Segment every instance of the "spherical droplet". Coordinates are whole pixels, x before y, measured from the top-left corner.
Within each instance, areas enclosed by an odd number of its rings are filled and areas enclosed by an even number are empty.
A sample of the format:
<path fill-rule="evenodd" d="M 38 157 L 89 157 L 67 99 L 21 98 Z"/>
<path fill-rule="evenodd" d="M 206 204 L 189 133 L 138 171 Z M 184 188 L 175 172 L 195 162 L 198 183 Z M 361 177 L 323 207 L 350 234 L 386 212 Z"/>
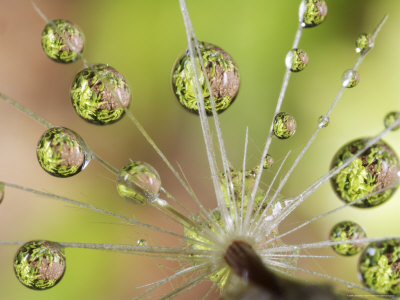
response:
<path fill-rule="evenodd" d="M 296 130 L 296 123 L 295 118 L 291 115 L 282 111 L 275 116 L 274 120 L 273 129 L 274 135 L 280 139 L 285 139 L 289 138 L 294 135 L 294 134 Z"/>
<path fill-rule="evenodd" d="M 395 183 L 399 178 L 398 174 L 400 169 L 399 159 L 391 147 L 381 140 L 366 150 L 362 155 L 355 159 L 346 167 L 341 170 L 338 174 L 331 178 L 331 182 L 334 190 L 342 201 L 349 203 L 361 198 L 369 196 L 368 195 Z M 364 138 L 352 141 L 339 149 L 332 160 L 331 169 L 340 166 L 349 158 L 354 154 L 365 147 L 368 140 Z M 361 201 L 357 202 L 353 205 L 360 208 L 375 207 L 387 201 L 393 194 L 397 187 L 393 187 L 384 191 L 371 196 Z"/>
<path fill-rule="evenodd" d="M 347 88 L 351 88 L 356 86 L 359 82 L 360 79 L 359 74 L 357 71 L 349 69 L 344 72 L 342 76 L 342 86 Z"/>
<path fill-rule="evenodd" d="M 290 50 L 287 54 L 285 60 L 285 64 L 288 69 L 293 72 L 299 72 L 303 70 L 308 64 L 309 59 L 307 54 L 304 50 L 295 48 L 295 49 Z"/>
<path fill-rule="evenodd" d="M 361 33 L 356 40 L 355 45 L 356 43 L 356 51 L 357 53 L 364 54 L 368 52 L 374 45 L 374 41 L 373 37 L 369 34 L 365 33 Z"/>
<path fill-rule="evenodd" d="M 52 242 L 39 240 L 37 241 L 31 241 L 24 244 L 17 252 L 14 261 L 14 269 L 17 277 L 21 283 L 30 288 L 38 290 L 42 290 L 50 288 L 56 285 L 64 275 L 66 264 L 65 256 L 63 248 L 59 244 Z"/>
<path fill-rule="evenodd" d="M 354 222 L 350 221 L 342 221 L 333 227 L 330 233 L 330 240 L 334 242 L 340 241 L 355 240 L 366 238 L 366 234 L 364 230 L 361 226 Z M 360 242 L 361 243 L 349 243 L 333 245 L 332 247 L 335 252 L 341 255 L 346 256 L 352 256 L 357 254 L 362 251 L 364 247 L 364 243 Z"/>
<path fill-rule="evenodd" d="M 123 167 L 117 178 L 117 189 L 120 196 L 131 201 L 135 204 L 143 205 L 154 200 L 158 197 L 161 187 L 161 180 L 156 170 L 146 162 L 134 161 Z"/>
<path fill-rule="evenodd" d="M 40 139 L 37 146 L 37 157 L 40 164 L 43 169 L 50 174 L 57 177 L 69 177 L 78 173 L 87 166 L 91 159 L 91 155 L 84 141 L 78 134 L 71 130 L 63 127 L 54 127 L 47 130 Z"/>
<path fill-rule="evenodd" d="M 72 63 L 80 57 L 84 47 L 84 36 L 80 29 L 74 24 L 68 21 L 60 19 L 49 21 L 42 33 L 42 38 L 41 36 L 43 50 L 48 57 L 57 62 L 64 63 Z"/>
<path fill-rule="evenodd" d="M 129 86 L 125 79 L 120 73 L 110 66 L 102 64 L 98 64 L 84 69 L 77 74 L 73 82 L 70 93 L 73 106 L 80 117 L 93 124 L 104 125 L 113 123 L 119 120 L 124 114 L 124 107 L 126 108 L 130 105 L 131 94 Z"/>
<path fill-rule="evenodd" d="M 147 241 L 144 239 L 138 239 L 137 242 L 137 246 L 147 246 Z"/>
<path fill-rule="evenodd" d="M 273 157 L 269 154 L 267 154 L 264 159 L 264 161 L 263 168 L 265 169 L 269 169 L 271 166 L 272 168 L 272 166 L 274 162 Z"/>
<path fill-rule="evenodd" d="M 4 199 L 5 191 L 5 184 L 2 182 L 0 182 L 0 205 Z"/>
<path fill-rule="evenodd" d="M 389 128 L 396 120 L 397 122 L 400 116 L 400 112 L 392 111 L 387 114 L 384 119 L 384 124 L 385 128 Z M 393 127 L 392 130 L 393 131 L 397 130 L 400 128 L 400 124 L 398 125 Z"/>
<path fill-rule="evenodd" d="M 329 117 L 325 115 L 321 115 L 318 119 L 318 127 L 320 128 L 324 128 L 328 126 L 330 122 L 330 121 Z"/>
<path fill-rule="evenodd" d="M 320 24 L 325 20 L 328 10 L 326 2 L 322 0 L 303 0 L 300 5 L 299 10 L 299 22 L 303 28 L 307 28 L 316 26 Z"/>
<path fill-rule="evenodd" d="M 210 43 L 203 42 L 199 42 L 199 46 L 204 64 L 206 73 L 209 81 L 217 113 L 225 111 L 232 103 L 236 97 L 239 91 L 240 81 L 239 71 L 232 57 L 222 49 Z M 195 84 L 191 61 L 188 50 L 177 61 L 173 67 L 172 76 L 172 85 L 174 93 L 180 103 L 183 107 L 191 112 L 198 114 L 198 108 L 195 93 L 196 84 Z M 213 114 L 210 102 L 210 93 L 198 58 L 196 58 L 196 69 L 198 73 L 205 105 L 206 113 L 209 115 Z"/>
<path fill-rule="evenodd" d="M 392 239 L 386 241 L 370 243 L 363 252 L 360 257 L 358 268 L 359 277 L 362 283 L 367 287 L 373 290 L 379 294 L 392 295 L 400 296 L 400 239 Z"/>

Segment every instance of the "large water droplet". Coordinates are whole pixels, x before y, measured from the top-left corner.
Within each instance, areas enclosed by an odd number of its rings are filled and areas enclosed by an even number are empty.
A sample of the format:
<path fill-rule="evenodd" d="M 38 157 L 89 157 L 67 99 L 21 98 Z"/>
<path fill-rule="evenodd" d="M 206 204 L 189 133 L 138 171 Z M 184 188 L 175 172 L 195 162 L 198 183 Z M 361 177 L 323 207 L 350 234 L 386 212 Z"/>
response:
<path fill-rule="evenodd" d="M 359 74 L 357 71 L 349 69 L 344 72 L 342 76 L 342 86 L 347 88 L 351 88 L 356 86 L 359 82 L 360 79 Z"/>
<path fill-rule="evenodd" d="M 158 197 L 161 187 L 161 180 L 156 170 L 146 162 L 134 161 L 123 167 L 117 178 L 117 189 L 120 196 L 131 201 L 135 204 L 143 205 L 154 200 Z"/>
<path fill-rule="evenodd" d="M 38 240 L 28 242 L 19 248 L 14 259 L 14 267 L 15 273 L 20 282 L 26 286 L 33 289 L 40 290 L 48 289 L 56 285 L 60 281 L 64 274 L 66 265 L 66 261 L 63 248 L 59 244 L 49 241 Z"/>
<path fill-rule="evenodd" d="M 75 175 L 85 168 L 91 159 L 91 156 L 84 141 L 78 134 L 71 130 L 63 127 L 54 127 L 49 129 L 43 134 L 38 143 L 36 151 L 38 160 L 42 168 L 51 175 L 58 177 L 69 177 Z"/>
<path fill-rule="evenodd" d="M 318 127 L 320 128 L 324 128 L 328 126 L 330 122 L 330 120 L 328 116 L 326 115 L 321 115 L 318 119 Z"/>
<path fill-rule="evenodd" d="M 42 47 L 46 55 L 53 60 L 60 63 L 72 63 L 80 57 L 84 47 L 84 36 L 80 29 L 74 24 L 68 21 L 60 19 L 58 19 L 49 22 L 45 27 L 42 33 L 41 39 L 42 41 Z"/>
<path fill-rule="evenodd" d="M 274 119 L 273 130 L 274 135 L 280 139 L 285 139 L 289 138 L 294 135 L 294 134 L 296 130 L 296 123 L 295 118 L 291 115 L 287 113 L 283 112 L 281 112 L 276 115 Z"/>
<path fill-rule="evenodd" d="M 384 124 L 385 128 L 389 128 L 394 122 L 398 121 L 398 120 L 400 116 L 400 112 L 394 111 L 392 111 L 387 114 L 384 119 Z M 393 131 L 397 130 L 400 128 L 400 124 L 398 125 L 393 127 L 392 130 Z"/>
<path fill-rule="evenodd" d="M 321 0 L 303 0 L 300 5 L 299 10 L 299 22 L 303 28 L 307 28 L 316 26 L 320 24 L 324 21 L 328 11 L 327 5 L 325 1 Z"/>
<path fill-rule="evenodd" d="M 309 59 L 307 54 L 304 50 L 295 48 L 289 51 L 286 56 L 285 60 L 285 64 L 288 69 L 293 72 L 299 72 L 303 70 L 308 64 Z"/>
<path fill-rule="evenodd" d="M 373 290 L 379 294 L 392 295 L 400 296 L 400 239 L 392 239 L 387 241 L 370 243 L 366 248 L 360 257 L 358 268 L 359 276 L 360 279 L 365 286 Z"/>
<path fill-rule="evenodd" d="M 374 45 L 374 41 L 373 37 L 369 34 L 365 33 L 361 33 L 358 37 L 355 42 L 356 46 L 356 52 L 362 54 L 366 54 Z"/>
<path fill-rule="evenodd" d="M 102 64 L 97 64 L 82 70 L 76 75 L 72 85 L 70 93 L 73 106 L 78 115 L 90 123 L 101 125 L 111 124 L 121 119 L 124 114 L 124 107 L 128 107 L 130 103 L 131 95 L 129 86 L 122 74 L 110 66 Z"/>
<path fill-rule="evenodd" d="M 391 147 L 381 140 L 369 148 L 359 157 L 352 161 L 348 166 L 344 168 L 336 175 L 331 180 L 333 188 L 341 200 L 347 203 L 354 201 L 395 183 L 399 178 L 398 173 L 400 169 L 399 159 Z M 349 158 L 358 151 L 364 148 L 368 140 L 365 138 L 355 140 L 341 147 L 335 155 L 332 161 L 331 168 L 339 167 Z M 373 207 L 381 204 L 390 199 L 397 187 L 393 187 L 382 192 L 376 194 L 352 205 L 363 208 Z"/>
<path fill-rule="evenodd" d="M 215 103 L 216 112 L 220 113 L 226 110 L 232 103 L 236 97 L 239 91 L 240 81 L 239 71 L 232 57 L 222 49 L 210 43 L 203 42 L 199 42 L 199 46 Z M 174 93 L 180 103 L 183 107 L 191 112 L 198 113 L 198 108 L 195 93 L 196 84 L 195 84 L 191 61 L 187 50 L 177 61 L 173 67 L 172 78 L 172 85 Z M 206 113 L 209 115 L 213 114 L 210 102 L 210 93 L 204 75 L 201 71 L 200 61 L 196 57 L 196 69 L 198 73 L 205 105 Z"/>
<path fill-rule="evenodd" d="M 336 224 L 332 229 L 330 233 L 330 240 L 334 242 L 338 241 L 355 240 L 366 238 L 366 234 L 364 230 L 361 226 L 354 222 L 350 221 L 343 221 Z M 364 248 L 364 244 L 360 242 L 361 243 L 349 243 L 333 245 L 332 247 L 335 252 L 341 255 L 346 256 L 352 256 L 358 254 Z"/>

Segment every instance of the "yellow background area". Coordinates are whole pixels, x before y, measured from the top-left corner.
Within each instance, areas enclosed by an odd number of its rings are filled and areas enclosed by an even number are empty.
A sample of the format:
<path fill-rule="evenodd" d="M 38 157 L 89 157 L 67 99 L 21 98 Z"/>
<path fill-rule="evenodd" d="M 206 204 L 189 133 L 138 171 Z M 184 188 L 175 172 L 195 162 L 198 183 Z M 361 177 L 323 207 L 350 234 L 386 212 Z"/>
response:
<path fill-rule="evenodd" d="M 372 136 L 383 130 L 383 118 L 387 112 L 400 109 L 399 96 L 400 43 L 398 37 L 400 25 L 400 1 L 337 0 L 328 2 L 328 17 L 319 27 L 304 30 L 300 45 L 309 54 L 309 66 L 303 71 L 292 75 L 282 110 L 295 115 L 298 125 L 296 135 L 288 141 L 274 140 L 270 153 L 275 158 L 275 166 L 262 178 L 265 190 L 287 151 L 292 150 L 291 163 L 316 128 L 318 116 L 326 112 L 340 88 L 342 73 L 353 66 L 357 58 L 354 41 L 361 32 L 372 32 L 385 13 L 389 13 L 389 19 L 376 41 L 376 46 L 359 68 L 360 82 L 357 87 L 347 90 L 332 115 L 329 127 L 322 129 L 317 139 L 291 177 L 282 194 L 287 197 L 295 196 L 328 171 L 331 159 L 339 147 L 355 138 Z M 132 89 L 132 100 L 130 109 L 175 166 L 180 165 L 192 187 L 206 207 L 212 209 L 216 206 L 198 118 L 182 109 L 174 97 L 171 87 L 171 70 L 176 59 L 186 48 L 185 31 L 177 0 L 83 1 L 37 0 L 38 5 L 50 19 L 67 19 L 79 25 L 86 36 L 84 55 L 89 62 L 110 64 L 125 76 Z M 249 129 L 248 167 L 253 167 L 258 163 L 279 93 L 285 68 L 284 59 L 291 46 L 297 26 L 299 1 L 248 0 L 186 0 L 197 38 L 218 45 L 232 55 L 240 69 L 241 90 L 234 104 L 219 117 L 230 162 L 234 168 L 241 168 L 246 125 Z M 159 171 L 163 186 L 196 214 L 198 208 L 129 120 L 125 118 L 115 124 L 103 127 L 90 124 L 79 118 L 73 110 L 69 96 L 69 89 L 74 76 L 83 66 L 78 62 L 68 65 L 57 64 L 46 57 L 41 48 L 41 32 L 45 25 L 28 0 L 14 1 L 0 0 L 0 91 L 57 125 L 67 127 L 79 133 L 96 153 L 120 170 L 130 159 L 148 162 Z M 181 228 L 151 208 L 134 206 L 117 195 L 114 176 L 94 161 L 79 175 L 67 179 L 53 178 L 41 169 L 36 158 L 35 147 L 45 128 L 6 103 L 0 101 L 0 179 L 68 197 L 182 233 Z M 164 278 L 180 268 L 179 263 L 156 259 L 96 250 L 67 249 L 67 271 L 59 285 L 48 291 L 33 291 L 22 286 L 14 276 L 12 261 L 18 246 L 0 246 L 0 299 L 131 299 L 141 292 L 136 287 Z M 168 246 L 183 246 L 176 239 L 134 226 L 53 200 L 7 188 L 4 201 L 0 206 L 0 241 L 23 241 L 42 239 L 64 242 L 79 242 L 135 244 L 138 239 L 146 239 L 149 245 Z M 390 201 L 374 209 L 348 208 L 313 224 L 285 239 L 287 243 L 313 242 L 326 240 L 331 227 L 337 222 L 350 219 L 364 227 L 369 237 L 400 235 L 397 216 L 400 209 L 400 194 L 396 193 Z M 342 204 L 327 182 L 282 225 L 281 232 Z M 357 258 L 337 258 L 301 261 L 298 266 L 357 283 Z M 400 154 L 400 131 L 386 135 L 385 140 Z M 179 281 L 164 286 L 151 295 L 151 299 L 160 297 L 179 285 Z M 200 299 L 210 285 L 204 284 L 188 292 L 194 294 L 190 299 Z M 298 272 L 297 276 L 314 282 L 322 280 Z M 335 255 L 331 249 L 322 249 L 312 253 Z"/>

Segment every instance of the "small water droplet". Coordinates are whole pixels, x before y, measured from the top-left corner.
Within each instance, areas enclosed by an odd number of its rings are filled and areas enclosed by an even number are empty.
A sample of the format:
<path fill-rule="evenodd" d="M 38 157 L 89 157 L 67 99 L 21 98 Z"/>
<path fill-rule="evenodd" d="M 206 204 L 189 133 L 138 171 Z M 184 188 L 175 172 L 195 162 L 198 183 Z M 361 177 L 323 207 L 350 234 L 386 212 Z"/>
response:
<path fill-rule="evenodd" d="M 43 134 L 38 143 L 36 151 L 38 160 L 42 168 L 51 175 L 58 177 L 69 177 L 78 173 L 87 166 L 91 159 L 91 155 L 88 150 L 86 144 L 80 136 L 72 130 L 62 127 L 54 127 L 49 129 Z"/>
<path fill-rule="evenodd" d="M 144 239 L 138 239 L 137 242 L 137 246 L 147 246 L 147 241 Z"/>
<path fill-rule="evenodd" d="M 53 20 L 46 24 L 45 28 L 43 29 L 41 38 L 42 42 L 42 47 L 46 55 L 53 60 L 60 63 L 71 63 L 79 58 L 84 48 L 84 37 L 82 31 L 74 24 L 68 21 L 60 19 Z"/>
<path fill-rule="evenodd" d="M 318 127 L 320 128 L 324 128 L 328 126 L 330 122 L 330 121 L 329 117 L 325 115 L 321 115 L 318 119 Z"/>
<path fill-rule="evenodd" d="M 103 64 L 97 64 L 82 70 L 76 75 L 71 88 L 70 93 L 73 106 L 78 115 L 88 122 L 99 125 L 104 125 L 111 124 L 121 119 L 124 114 L 124 110 L 121 104 L 126 108 L 130 105 L 131 94 L 129 86 L 122 74 L 110 66 Z"/>
<path fill-rule="evenodd" d="M 320 24 L 325 20 L 328 10 L 326 2 L 322 0 L 303 0 L 300 5 L 299 10 L 299 22 L 303 28 L 309 28 L 314 27 Z"/>
<path fill-rule="evenodd" d="M 274 162 L 273 157 L 269 154 L 267 154 L 264 159 L 264 161 L 263 168 L 265 169 L 269 169 L 271 166 L 272 168 L 272 166 Z"/>
<path fill-rule="evenodd" d="M 240 85 L 240 78 L 239 71 L 235 62 L 231 56 L 222 49 L 210 43 L 203 42 L 199 42 L 199 46 L 212 92 L 213 98 L 215 102 L 215 107 L 218 114 L 224 111 L 232 104 L 238 93 Z M 194 77 L 192 69 L 192 64 L 187 50 L 177 61 L 173 67 L 172 78 L 172 85 L 174 93 L 177 99 L 182 106 L 189 111 L 198 114 L 198 108 L 195 96 L 195 88 Z M 206 112 L 209 115 L 213 114 L 210 102 L 210 93 L 203 73 L 201 70 L 200 61 L 196 57 L 196 68 L 203 93 Z"/>
<path fill-rule="evenodd" d="M 360 79 L 359 74 L 357 71 L 349 69 L 344 72 L 342 76 L 342 86 L 347 88 L 351 88 L 356 86 L 359 82 Z"/>
<path fill-rule="evenodd" d="M 358 269 L 359 278 L 364 285 L 380 294 L 389 295 L 393 295 L 400 296 L 400 274 L 399 270 L 400 252 L 400 239 L 396 238 L 380 242 L 374 242 L 370 243 L 361 255 L 359 260 Z"/>
<path fill-rule="evenodd" d="M 281 112 L 276 115 L 274 119 L 273 130 L 274 135 L 280 139 L 287 139 L 294 135 L 294 134 L 296 130 L 296 123 L 295 118 L 291 115 L 287 113 L 283 112 Z"/>
<path fill-rule="evenodd" d="M 348 166 L 344 168 L 337 174 L 331 178 L 332 186 L 340 199 L 346 203 L 352 202 L 363 197 L 367 198 L 352 205 L 361 208 L 375 207 L 389 200 L 397 188 L 396 186 L 369 197 L 366 197 L 372 193 L 395 183 L 399 178 L 398 173 L 400 169 L 400 164 L 399 159 L 396 154 L 390 146 L 382 140 L 380 140 L 369 148 L 360 156 L 352 161 Z M 331 169 L 335 168 L 341 165 L 354 154 L 365 147 L 368 140 L 367 138 L 361 138 L 350 142 L 341 147 L 335 155 L 332 161 Z"/>
<path fill-rule="evenodd" d="M 21 246 L 17 252 L 13 263 L 16 276 L 22 284 L 30 288 L 38 290 L 43 290 L 48 289 L 56 285 L 62 278 L 64 274 L 66 265 L 66 261 L 63 247 L 56 243 L 48 241 L 38 240 L 28 242 Z"/>
<path fill-rule="evenodd" d="M 5 186 L 3 182 L 0 182 L 0 205 L 4 199 L 5 191 Z"/>
<path fill-rule="evenodd" d="M 355 42 L 356 46 L 356 52 L 362 54 L 362 55 L 367 53 L 374 45 L 374 41 L 373 37 L 369 34 L 365 33 L 361 33 L 358 37 Z"/>
<path fill-rule="evenodd" d="M 156 170 L 146 162 L 135 161 L 124 166 L 117 177 L 117 189 L 120 196 L 131 201 L 135 204 L 144 205 L 154 200 L 158 197 L 161 187 L 161 180 Z"/>
<path fill-rule="evenodd" d="M 367 237 L 365 232 L 363 228 L 358 224 L 352 221 L 342 221 L 333 226 L 329 236 L 331 241 L 334 242 L 350 240 L 355 240 L 362 239 Z M 345 244 L 341 244 L 333 245 L 332 249 L 337 253 L 344 256 L 352 256 L 357 254 L 361 252 L 364 247 L 364 243 L 347 243 Z"/>
<path fill-rule="evenodd" d="M 304 50 L 295 48 L 297 49 L 293 49 L 288 52 L 285 58 L 285 64 L 288 69 L 293 72 L 299 72 L 303 70 L 308 64 L 309 59 L 307 54 Z"/>
<path fill-rule="evenodd" d="M 385 128 L 389 128 L 394 122 L 398 120 L 400 116 L 400 112 L 392 111 L 387 114 L 384 119 L 384 124 Z M 400 124 L 392 128 L 392 131 L 398 130 L 400 128 Z"/>

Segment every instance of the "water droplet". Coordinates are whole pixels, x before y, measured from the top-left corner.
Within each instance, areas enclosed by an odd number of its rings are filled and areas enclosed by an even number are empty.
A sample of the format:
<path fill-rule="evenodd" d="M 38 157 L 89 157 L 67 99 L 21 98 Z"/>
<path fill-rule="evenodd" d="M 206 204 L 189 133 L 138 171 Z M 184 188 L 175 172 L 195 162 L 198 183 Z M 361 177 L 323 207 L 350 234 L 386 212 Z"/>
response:
<path fill-rule="evenodd" d="M 280 139 L 285 139 L 289 138 L 294 135 L 294 134 L 296 130 L 296 123 L 295 118 L 291 115 L 282 111 L 275 116 L 274 120 L 273 129 L 274 135 Z"/>
<path fill-rule="evenodd" d="M 369 34 L 365 33 L 361 33 L 356 40 L 355 45 L 356 43 L 356 52 L 362 54 L 362 55 L 367 53 L 374 45 L 374 41 L 373 37 Z"/>
<path fill-rule="evenodd" d="M 73 106 L 78 115 L 90 123 L 101 125 L 111 124 L 119 120 L 124 114 L 124 110 L 121 104 L 126 108 L 130 105 L 131 94 L 129 86 L 124 77 L 120 73 L 110 66 L 102 64 L 98 64 L 84 69 L 77 74 L 73 82 L 70 93 Z"/>
<path fill-rule="evenodd" d="M 274 162 L 273 157 L 269 154 L 267 154 L 264 159 L 264 161 L 263 168 L 265 169 L 269 169 L 271 166 L 272 168 L 272 166 Z"/>
<path fill-rule="evenodd" d="M 84 47 L 84 36 L 80 29 L 74 24 L 68 21 L 60 19 L 49 21 L 42 33 L 42 47 L 46 55 L 53 60 L 60 63 L 72 63 L 80 57 Z"/>
<path fill-rule="evenodd" d="M 346 167 L 341 170 L 338 174 L 331 178 L 333 188 L 341 200 L 347 203 L 354 201 L 395 183 L 399 178 L 398 173 L 400 169 L 399 159 L 391 147 L 381 140 L 369 148 L 360 156 L 354 160 Z M 334 168 L 343 164 L 349 158 L 358 151 L 364 148 L 368 139 L 362 138 L 350 142 L 341 147 L 335 155 L 332 161 L 331 168 Z M 392 196 L 397 187 L 393 187 L 382 192 L 376 194 L 352 205 L 362 208 L 375 207 L 385 202 Z"/>
<path fill-rule="evenodd" d="M 199 42 L 199 46 L 207 75 L 211 88 L 216 110 L 219 114 L 224 111 L 232 104 L 239 91 L 240 81 L 239 71 L 232 57 L 222 49 L 210 43 L 203 42 Z M 186 109 L 194 113 L 198 113 L 198 108 L 195 96 L 195 91 L 196 85 L 194 81 L 194 76 L 192 70 L 192 64 L 187 50 L 177 61 L 173 67 L 172 78 L 172 85 L 174 93 L 181 105 Z M 201 82 L 206 112 L 209 115 L 213 114 L 210 102 L 210 95 L 204 75 L 201 71 L 200 61 L 196 58 L 196 69 L 199 75 L 199 82 Z"/>
<path fill-rule="evenodd" d="M 326 2 L 322 0 L 303 0 L 300 5 L 299 10 L 299 22 L 303 28 L 307 28 L 316 26 L 320 24 L 325 20 L 328 10 Z"/>
<path fill-rule="evenodd" d="M 61 127 L 54 127 L 49 129 L 41 136 L 36 149 L 38 161 L 43 169 L 50 174 L 57 177 L 69 177 L 78 173 L 86 167 L 91 160 L 91 156 L 83 139 L 75 132 L 69 129 Z"/>
<path fill-rule="evenodd" d="M 384 124 L 385 128 L 387 128 L 391 126 L 394 122 L 398 120 L 400 116 L 400 112 L 392 111 L 387 114 L 384 119 Z M 400 127 L 400 125 L 398 125 L 394 127 L 393 126 L 392 131 L 398 130 Z"/>
<path fill-rule="evenodd" d="M 399 264 L 400 260 L 400 239 L 393 239 L 380 242 L 374 242 L 369 244 L 360 257 L 358 268 L 359 278 L 364 285 L 379 294 L 394 295 L 400 296 L 400 268 Z"/>
<path fill-rule="evenodd" d="M 135 204 L 143 205 L 154 200 L 158 197 L 161 187 L 161 180 L 156 170 L 146 162 L 134 161 L 123 167 L 117 178 L 117 189 L 120 196 L 131 201 Z"/>
<path fill-rule="evenodd" d="M 359 82 L 360 79 L 359 74 L 357 71 L 349 69 L 344 72 L 342 76 L 342 86 L 347 88 L 351 88 L 356 86 Z"/>
<path fill-rule="evenodd" d="M 354 240 L 366 238 L 366 234 L 363 228 L 358 224 L 354 222 L 350 221 L 343 221 L 336 224 L 332 229 L 329 236 L 331 241 L 335 242 L 339 241 Z M 364 243 L 347 243 L 345 244 L 338 244 L 332 246 L 333 250 L 337 253 L 344 256 L 352 256 L 357 254 L 361 252 L 364 247 Z"/>
<path fill-rule="evenodd" d="M 330 122 L 330 121 L 329 117 L 325 115 L 321 115 L 318 119 L 318 127 L 320 128 L 324 128 L 328 126 Z"/>
<path fill-rule="evenodd" d="M 64 274 L 66 265 L 66 261 L 63 248 L 58 243 L 40 240 L 27 242 L 19 248 L 14 259 L 14 267 L 15 273 L 20 282 L 26 286 L 33 289 L 40 290 L 48 289 L 56 285 L 60 281 Z"/>
<path fill-rule="evenodd" d="M 0 182 L 0 205 L 4 199 L 5 191 L 5 184 L 2 182 Z"/>
<path fill-rule="evenodd" d="M 144 239 L 138 239 L 137 242 L 137 246 L 147 246 L 147 241 Z"/>
<path fill-rule="evenodd" d="M 286 56 L 285 60 L 285 64 L 288 69 L 293 72 L 299 72 L 303 70 L 308 64 L 309 59 L 307 54 L 304 50 L 295 48 L 289 51 Z"/>

